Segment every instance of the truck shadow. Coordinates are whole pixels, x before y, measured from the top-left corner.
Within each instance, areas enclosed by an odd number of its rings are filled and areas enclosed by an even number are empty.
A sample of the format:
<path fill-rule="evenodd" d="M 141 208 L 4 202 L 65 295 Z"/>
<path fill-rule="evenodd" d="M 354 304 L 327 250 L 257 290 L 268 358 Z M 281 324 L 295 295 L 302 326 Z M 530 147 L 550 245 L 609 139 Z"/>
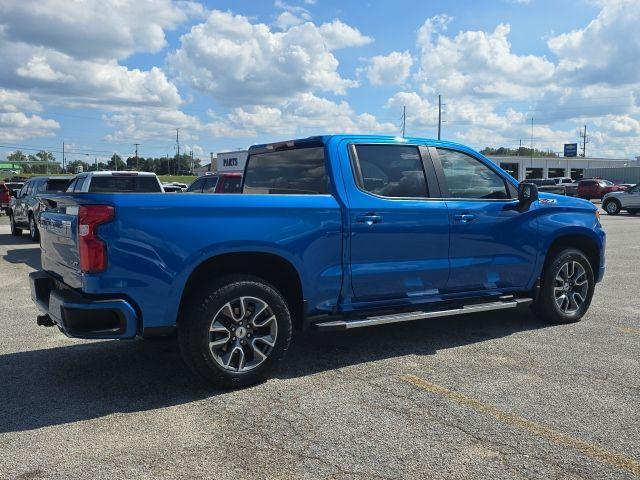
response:
<path fill-rule="evenodd" d="M 34 269 L 41 269 L 41 251 L 39 247 L 34 247 L 32 248 L 24 248 L 7 250 L 6 254 L 3 257 L 4 260 L 10 263 L 16 264 L 20 263 L 25 264 Z"/>
<path fill-rule="evenodd" d="M 214 389 L 194 379 L 181 360 L 175 342 L 123 341 L 95 341 L 70 346 L 0 355 L 0 376 L 2 383 L 0 390 L 0 433 L 29 430 L 106 416 L 115 413 L 130 413 L 189 403 L 206 398 L 225 394 L 226 390 Z M 434 355 L 440 350 L 507 336 L 517 332 L 542 328 L 542 324 L 528 313 L 508 314 L 502 312 L 384 326 L 357 331 L 319 334 L 312 332 L 295 335 L 284 365 L 276 376 L 281 379 L 289 379 L 349 366 L 408 355 Z"/>

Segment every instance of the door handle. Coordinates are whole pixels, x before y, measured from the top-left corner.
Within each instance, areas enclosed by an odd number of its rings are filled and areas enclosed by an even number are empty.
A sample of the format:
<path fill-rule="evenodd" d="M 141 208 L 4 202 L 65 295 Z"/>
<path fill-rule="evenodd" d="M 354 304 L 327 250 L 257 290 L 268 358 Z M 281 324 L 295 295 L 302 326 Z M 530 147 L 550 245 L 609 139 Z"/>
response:
<path fill-rule="evenodd" d="M 457 214 L 455 215 L 454 216 L 454 220 L 458 221 L 461 223 L 468 223 L 474 220 L 476 215 L 472 214 Z"/>
<path fill-rule="evenodd" d="M 369 226 L 373 225 L 373 224 L 381 222 L 383 218 L 382 216 L 375 214 L 371 213 L 369 214 L 356 216 L 356 221 L 359 223 L 364 223 Z"/>

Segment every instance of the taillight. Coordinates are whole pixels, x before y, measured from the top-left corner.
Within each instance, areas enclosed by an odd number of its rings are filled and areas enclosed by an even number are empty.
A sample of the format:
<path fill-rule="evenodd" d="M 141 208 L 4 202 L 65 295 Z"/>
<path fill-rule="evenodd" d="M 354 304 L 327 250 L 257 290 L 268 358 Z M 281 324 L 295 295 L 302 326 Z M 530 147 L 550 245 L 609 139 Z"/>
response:
<path fill-rule="evenodd" d="M 105 270 L 107 266 L 107 251 L 106 244 L 99 237 L 96 232 L 98 225 L 111 221 L 114 217 L 114 208 L 106 205 L 81 205 L 78 211 L 78 244 L 81 270 L 86 273 L 97 273 Z"/>

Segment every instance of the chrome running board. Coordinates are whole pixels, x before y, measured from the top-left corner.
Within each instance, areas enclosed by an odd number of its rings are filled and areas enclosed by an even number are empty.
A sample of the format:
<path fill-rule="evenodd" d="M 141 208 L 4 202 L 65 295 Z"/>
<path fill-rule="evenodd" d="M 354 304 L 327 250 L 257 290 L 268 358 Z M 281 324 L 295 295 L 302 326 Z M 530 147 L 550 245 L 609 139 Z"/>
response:
<path fill-rule="evenodd" d="M 315 328 L 326 331 L 331 330 L 341 330 L 387 324 L 426 319 L 481 312 L 501 310 L 514 308 L 534 302 L 532 298 L 519 298 L 502 301 L 488 302 L 476 304 L 466 305 L 459 307 L 445 310 L 423 311 L 416 311 L 394 314 L 382 315 L 353 319 L 343 319 L 326 321 L 315 324 Z"/>

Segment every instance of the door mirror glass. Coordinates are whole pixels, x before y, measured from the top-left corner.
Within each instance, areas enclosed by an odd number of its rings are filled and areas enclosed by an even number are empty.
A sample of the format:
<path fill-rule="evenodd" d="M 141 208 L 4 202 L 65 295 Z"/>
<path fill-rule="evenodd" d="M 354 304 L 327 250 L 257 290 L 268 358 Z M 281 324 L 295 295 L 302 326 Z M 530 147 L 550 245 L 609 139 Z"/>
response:
<path fill-rule="evenodd" d="M 520 202 L 525 203 L 530 203 L 538 200 L 538 190 L 537 185 L 531 183 L 523 182 L 519 184 L 518 191 L 518 198 Z"/>

